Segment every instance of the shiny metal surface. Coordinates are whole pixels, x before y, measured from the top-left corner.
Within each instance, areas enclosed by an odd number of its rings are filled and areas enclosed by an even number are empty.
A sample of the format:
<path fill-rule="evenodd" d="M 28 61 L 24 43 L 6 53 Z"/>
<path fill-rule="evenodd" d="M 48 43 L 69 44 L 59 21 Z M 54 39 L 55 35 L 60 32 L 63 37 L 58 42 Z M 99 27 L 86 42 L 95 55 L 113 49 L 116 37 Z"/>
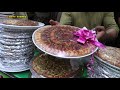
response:
<path fill-rule="evenodd" d="M 95 75 L 91 76 L 92 72 L 88 71 L 89 77 L 90 78 L 120 78 L 120 68 L 110 64 L 110 63 L 107 62 L 103 60 L 97 56 L 95 56 L 95 62 L 93 66 L 92 67 L 94 70 L 94 74 Z"/>
<path fill-rule="evenodd" d="M 32 41 L 32 34 L 34 30 L 38 28 L 38 26 L 36 27 L 23 27 L 19 26 L 19 27 L 16 26 L 2 25 L 3 27 L 0 31 L 0 69 L 1 71 L 10 72 L 19 72 L 24 71 L 29 69 L 29 64 L 32 59 L 34 56 L 34 49 L 35 47 Z M 29 31 L 26 31 L 27 30 Z"/>

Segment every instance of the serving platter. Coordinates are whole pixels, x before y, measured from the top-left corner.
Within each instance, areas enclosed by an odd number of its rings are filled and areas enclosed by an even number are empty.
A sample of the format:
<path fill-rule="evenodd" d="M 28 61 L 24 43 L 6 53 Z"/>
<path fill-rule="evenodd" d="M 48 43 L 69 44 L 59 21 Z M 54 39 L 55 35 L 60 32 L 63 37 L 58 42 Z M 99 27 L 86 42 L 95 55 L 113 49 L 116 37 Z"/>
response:
<path fill-rule="evenodd" d="M 79 60 L 78 59 L 86 57 L 91 55 L 97 51 L 98 49 L 98 47 L 95 48 L 91 53 L 81 56 L 74 56 L 76 57 L 72 56 L 66 56 L 59 53 L 54 54 L 49 52 L 48 52 L 41 47 L 41 46 L 36 43 L 35 38 L 35 33 L 39 31 L 41 29 L 38 29 L 34 31 L 32 35 L 32 40 L 36 47 L 41 51 L 42 51 L 47 54 L 60 58 L 73 59 Z"/>
<path fill-rule="evenodd" d="M 29 64 L 20 65 L 16 66 L 18 65 L 13 66 L 15 65 L 12 66 L 14 67 L 10 66 L 8 67 L 4 65 L 2 65 L 1 61 L 0 63 L 0 70 L 6 72 L 20 72 L 24 71 L 29 70 Z"/>
<path fill-rule="evenodd" d="M 113 69 L 111 70 L 119 71 L 120 73 L 120 68 L 107 62 L 103 60 L 99 57 L 96 55 L 95 54 L 96 61 L 100 63 L 108 68 Z"/>
<path fill-rule="evenodd" d="M 45 25 L 44 23 L 40 22 L 39 22 L 38 26 L 21 26 L 13 25 L 9 25 L 1 23 L 0 22 L 0 27 L 6 28 L 8 28 L 3 30 L 9 31 L 13 31 L 14 29 L 17 30 L 23 30 L 27 29 L 31 30 L 39 28 Z"/>

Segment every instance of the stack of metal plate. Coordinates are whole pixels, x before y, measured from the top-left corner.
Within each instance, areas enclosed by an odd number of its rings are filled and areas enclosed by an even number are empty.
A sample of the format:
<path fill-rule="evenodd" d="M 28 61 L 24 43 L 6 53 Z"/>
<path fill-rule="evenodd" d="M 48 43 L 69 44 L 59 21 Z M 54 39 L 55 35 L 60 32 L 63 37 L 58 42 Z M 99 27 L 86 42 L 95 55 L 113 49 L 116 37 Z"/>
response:
<path fill-rule="evenodd" d="M 29 63 L 32 59 L 34 55 L 34 45 L 32 41 L 32 35 L 33 31 L 42 26 L 44 26 L 44 24 L 40 23 L 40 25 L 35 27 L 36 26 L 31 27 L 33 26 L 25 26 L 27 27 L 23 26 L 5 25 L 1 24 L 2 27 L 0 31 L 0 69 L 1 71 L 12 72 L 17 72 L 24 71 L 29 69 Z"/>
<path fill-rule="evenodd" d="M 95 62 L 93 66 L 91 67 L 94 69 L 94 73 L 90 71 L 88 71 L 89 77 L 87 78 L 120 78 L 120 68 L 113 65 L 103 60 L 97 56 L 95 56 Z"/>

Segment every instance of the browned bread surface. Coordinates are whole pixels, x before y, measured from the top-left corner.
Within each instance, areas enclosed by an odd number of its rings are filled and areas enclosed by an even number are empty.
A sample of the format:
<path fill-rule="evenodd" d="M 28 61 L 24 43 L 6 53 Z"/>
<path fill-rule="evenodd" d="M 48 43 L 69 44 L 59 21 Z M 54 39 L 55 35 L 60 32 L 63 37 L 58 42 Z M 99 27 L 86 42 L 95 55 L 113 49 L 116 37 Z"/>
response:
<path fill-rule="evenodd" d="M 105 49 L 99 49 L 97 53 L 97 57 L 98 56 L 103 60 L 110 63 L 110 64 L 114 65 L 118 67 L 120 67 L 120 48 L 112 47 L 108 46 L 107 45 Z"/>
<path fill-rule="evenodd" d="M 37 74 L 42 75 L 45 77 L 50 78 L 67 78 L 71 77 L 77 73 L 79 72 L 79 70 L 73 71 L 71 65 L 70 64 L 70 60 L 66 60 L 58 59 L 52 56 L 48 55 L 40 55 L 34 59 L 32 65 L 33 70 L 37 73 Z"/>
<path fill-rule="evenodd" d="M 80 43 L 77 42 L 77 38 L 74 34 L 74 32 L 78 30 L 78 27 L 71 26 L 67 25 L 58 25 L 54 26 L 45 26 L 41 28 L 37 31 L 35 33 L 35 43 L 41 48 L 45 51 L 55 55 L 60 54 L 62 54 L 66 56 L 76 57 L 77 56 L 83 56 L 92 52 L 92 49 L 93 51 L 96 47 L 93 45 L 89 43 L 87 43 L 84 45 Z"/>
<path fill-rule="evenodd" d="M 13 19 L 9 19 L 11 20 L 7 20 L 3 21 L 3 24 L 11 25 L 22 26 L 38 26 L 38 22 L 37 21 L 27 20 L 21 20 Z"/>

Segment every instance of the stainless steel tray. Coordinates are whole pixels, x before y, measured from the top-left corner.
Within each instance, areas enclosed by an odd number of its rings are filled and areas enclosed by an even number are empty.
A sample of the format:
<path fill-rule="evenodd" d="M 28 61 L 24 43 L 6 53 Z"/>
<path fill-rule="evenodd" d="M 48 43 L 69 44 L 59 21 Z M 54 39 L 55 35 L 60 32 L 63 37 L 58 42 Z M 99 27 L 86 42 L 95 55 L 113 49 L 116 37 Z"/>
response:
<path fill-rule="evenodd" d="M 41 27 L 45 25 L 44 23 L 39 22 L 39 25 L 37 26 L 20 26 L 12 25 L 8 25 L 0 23 L 0 26 L 4 28 L 10 28 L 5 30 L 7 31 L 11 31 L 12 30 L 13 32 L 13 29 L 18 30 L 24 30 L 28 29 L 33 31 L 33 29 L 36 29 Z"/>
<path fill-rule="evenodd" d="M 2 65 L 0 61 L 0 69 L 1 71 L 10 72 L 20 72 L 24 71 L 29 70 L 29 65 L 25 65 L 27 64 L 24 65 L 22 65 L 15 67 L 17 66 L 13 67 L 10 68 L 9 66 L 8 68 Z"/>
<path fill-rule="evenodd" d="M 66 56 L 58 55 L 58 53 L 54 54 L 51 53 L 46 51 L 47 50 L 44 50 L 38 45 L 37 44 L 35 41 L 35 33 L 41 29 L 38 29 L 34 31 L 32 35 L 32 40 L 36 47 L 40 50 L 50 55 L 60 58 L 73 59 L 78 59 L 83 58 L 89 56 L 94 53 L 98 50 L 98 47 L 96 47 L 96 49 L 92 52 L 88 54 L 83 56 L 73 57 Z"/>
<path fill-rule="evenodd" d="M 110 63 L 107 62 L 103 60 L 97 56 L 95 54 L 95 61 L 93 66 L 91 67 L 94 69 L 94 73 L 90 71 L 88 71 L 88 75 L 89 77 L 87 78 L 120 78 L 120 68 L 110 64 Z"/>
<path fill-rule="evenodd" d="M 120 68 L 109 63 L 103 60 L 99 57 L 96 55 L 95 56 L 95 57 L 97 61 L 98 62 L 99 62 L 109 68 L 120 71 Z"/>

